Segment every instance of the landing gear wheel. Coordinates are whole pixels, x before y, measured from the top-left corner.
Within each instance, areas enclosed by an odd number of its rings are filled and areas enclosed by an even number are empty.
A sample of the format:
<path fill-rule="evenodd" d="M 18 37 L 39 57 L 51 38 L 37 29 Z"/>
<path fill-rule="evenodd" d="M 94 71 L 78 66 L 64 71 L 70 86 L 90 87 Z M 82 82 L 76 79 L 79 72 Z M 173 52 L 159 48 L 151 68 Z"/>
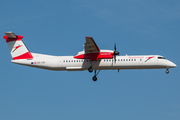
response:
<path fill-rule="evenodd" d="M 93 72 L 93 68 L 91 67 L 89 67 L 88 70 L 90 73 Z"/>
<path fill-rule="evenodd" d="M 166 71 L 167 75 L 169 73 L 169 69 L 167 69 Z"/>
<path fill-rule="evenodd" d="M 97 81 L 97 77 L 95 76 L 91 79 L 93 79 L 93 81 Z"/>

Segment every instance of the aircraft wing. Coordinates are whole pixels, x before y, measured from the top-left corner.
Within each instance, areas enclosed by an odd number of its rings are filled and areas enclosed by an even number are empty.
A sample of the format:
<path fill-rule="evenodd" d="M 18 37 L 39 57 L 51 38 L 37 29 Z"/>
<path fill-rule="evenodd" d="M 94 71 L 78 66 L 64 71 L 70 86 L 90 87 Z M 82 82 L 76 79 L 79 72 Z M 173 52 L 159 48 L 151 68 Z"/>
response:
<path fill-rule="evenodd" d="M 92 37 L 86 37 L 86 43 L 84 43 L 84 49 L 85 53 L 96 53 L 100 52 L 100 50 L 96 44 Z"/>
<path fill-rule="evenodd" d="M 74 56 L 74 58 L 79 59 L 89 59 L 93 61 L 96 61 L 100 59 L 112 59 L 114 54 L 114 52 L 110 50 L 101 50 L 101 52 L 99 48 L 93 39 L 92 37 L 86 37 L 86 42 L 84 44 L 84 51 L 79 52 L 78 54 Z"/>

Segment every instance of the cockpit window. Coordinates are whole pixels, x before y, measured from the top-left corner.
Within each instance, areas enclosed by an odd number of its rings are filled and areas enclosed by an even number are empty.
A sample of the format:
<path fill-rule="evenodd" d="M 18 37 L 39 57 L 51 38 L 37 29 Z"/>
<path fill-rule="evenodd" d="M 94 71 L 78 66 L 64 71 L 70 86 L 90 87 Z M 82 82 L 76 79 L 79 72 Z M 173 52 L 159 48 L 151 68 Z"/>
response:
<path fill-rule="evenodd" d="M 167 59 L 163 57 L 162 57 L 158 57 L 158 59 Z"/>

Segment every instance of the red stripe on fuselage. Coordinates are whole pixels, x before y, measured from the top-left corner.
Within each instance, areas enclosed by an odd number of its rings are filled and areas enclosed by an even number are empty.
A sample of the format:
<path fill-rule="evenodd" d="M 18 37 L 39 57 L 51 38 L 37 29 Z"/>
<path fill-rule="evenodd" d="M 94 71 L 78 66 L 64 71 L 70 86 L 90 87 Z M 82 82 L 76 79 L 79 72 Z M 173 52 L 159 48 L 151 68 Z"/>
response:
<path fill-rule="evenodd" d="M 31 53 L 30 52 L 26 52 L 26 53 L 16 57 L 13 57 L 13 60 L 22 59 L 32 59 L 33 57 Z"/>
<path fill-rule="evenodd" d="M 79 59 L 89 59 L 93 60 L 104 59 L 109 59 L 113 58 L 113 53 L 111 52 L 102 52 L 98 53 L 91 53 L 83 54 L 75 56 L 74 57 L 74 58 Z"/>

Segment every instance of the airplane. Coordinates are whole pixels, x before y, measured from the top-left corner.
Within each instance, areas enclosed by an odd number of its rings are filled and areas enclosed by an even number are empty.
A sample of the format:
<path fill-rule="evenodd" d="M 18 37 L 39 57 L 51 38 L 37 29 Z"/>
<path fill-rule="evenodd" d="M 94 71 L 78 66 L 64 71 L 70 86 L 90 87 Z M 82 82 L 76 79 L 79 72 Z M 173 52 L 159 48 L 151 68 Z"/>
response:
<path fill-rule="evenodd" d="M 168 60 L 162 56 L 160 55 L 148 55 L 120 56 L 118 51 L 116 51 L 116 43 L 114 46 L 114 50 L 103 50 L 99 49 L 99 48 L 92 37 L 86 37 L 86 41 L 84 44 L 84 50 L 79 52 L 78 53 L 77 55 L 73 56 L 55 56 L 36 53 L 31 53 L 25 45 L 22 40 L 23 36 L 14 34 L 13 32 L 5 32 L 6 35 L 2 37 L 6 40 L 6 41 L 10 50 L 11 55 L 13 59 L 11 62 L 16 64 L 28 66 L 33 67 L 50 70 L 61 71 L 81 71 L 88 70 L 90 73 L 94 71 L 93 81 L 97 81 L 97 76 L 101 70 L 118 70 L 118 72 L 122 69 L 161 69 L 165 68 L 168 75 L 169 71 L 169 68 L 175 68 L 176 64 Z"/>

